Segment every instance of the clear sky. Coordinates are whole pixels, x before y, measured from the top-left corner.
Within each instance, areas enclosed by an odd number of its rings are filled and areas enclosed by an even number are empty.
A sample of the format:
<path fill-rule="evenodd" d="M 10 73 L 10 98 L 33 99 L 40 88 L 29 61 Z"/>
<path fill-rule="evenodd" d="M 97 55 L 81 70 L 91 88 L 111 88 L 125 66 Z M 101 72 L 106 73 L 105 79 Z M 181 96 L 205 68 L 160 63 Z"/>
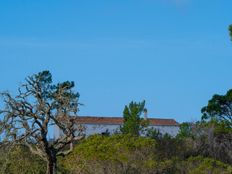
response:
<path fill-rule="evenodd" d="M 178 121 L 195 121 L 201 118 L 200 110 L 215 93 L 223 94 L 232 87 L 232 43 L 229 38 L 228 31 L 228 26 L 232 21 L 232 0 L 103 0 L 41 0 L 37 1 L 27 0 L 9 0 L 0 2 L 0 91 L 7 90 L 14 93 L 26 76 L 44 70 L 50 70 L 55 82 L 67 80 L 73 80 L 76 84 L 76 89 L 81 95 L 80 102 L 84 104 L 80 109 L 79 115 L 121 116 L 124 106 L 133 100 L 138 101 L 146 100 L 146 106 L 148 110 L 148 116 L 162 118 L 174 118 Z"/>

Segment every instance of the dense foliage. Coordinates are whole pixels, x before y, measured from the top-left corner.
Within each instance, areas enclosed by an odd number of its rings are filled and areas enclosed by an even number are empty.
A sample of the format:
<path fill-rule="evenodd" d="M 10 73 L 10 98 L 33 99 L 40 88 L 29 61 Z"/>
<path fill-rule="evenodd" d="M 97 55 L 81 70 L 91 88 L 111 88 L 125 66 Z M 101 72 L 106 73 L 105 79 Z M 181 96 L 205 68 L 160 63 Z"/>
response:
<path fill-rule="evenodd" d="M 232 167 L 219 161 L 215 160 L 211 158 L 205 158 L 201 156 L 197 156 L 195 157 L 191 157 L 186 160 L 181 162 L 179 168 L 179 173 L 188 174 L 231 174 L 232 172 Z"/>
<path fill-rule="evenodd" d="M 95 135 L 97 136 L 91 136 L 76 147 L 72 154 L 65 158 L 62 162 L 66 169 L 69 169 L 71 173 L 93 173 L 97 174 L 106 173 L 149 173 L 149 169 L 155 164 L 153 160 L 153 154 L 155 146 L 155 140 L 149 139 L 150 138 L 135 137 L 128 135 L 114 135 L 109 137 L 105 136 Z M 72 161 L 72 163 L 69 162 Z"/>
<path fill-rule="evenodd" d="M 124 122 L 122 127 L 121 128 L 121 132 L 124 134 L 130 134 L 135 136 L 139 136 L 141 131 L 142 131 L 145 126 L 146 128 L 147 122 L 143 117 L 142 119 L 141 115 L 144 111 L 147 112 L 145 106 L 145 101 L 137 103 L 132 101 L 133 102 L 130 102 L 128 106 L 125 106 L 123 113 Z"/>
<path fill-rule="evenodd" d="M 46 171 L 46 163 L 36 155 L 33 155 L 26 146 L 22 145 L 17 145 L 13 147 L 11 147 L 1 146 L 0 151 L 0 174 L 18 174 L 16 173 L 25 174 L 44 174 Z"/>
<path fill-rule="evenodd" d="M 63 174 L 149 174 L 222 174 L 230 174 L 232 171 L 232 160 L 231 155 L 232 151 L 227 144 L 231 144 L 231 137 L 229 132 L 222 132 L 223 127 L 219 124 L 208 122 L 206 123 L 203 122 L 195 124 L 191 123 L 190 136 L 181 133 L 186 130 L 188 133 L 190 129 L 186 129 L 186 123 L 181 128 L 180 135 L 176 137 L 172 137 L 168 135 L 160 135 L 159 133 L 155 132 L 148 134 L 150 137 L 133 136 L 129 134 L 118 134 L 109 136 L 99 135 L 94 135 L 87 138 L 76 144 L 73 151 L 67 156 L 58 158 L 58 173 Z M 9 148 L 1 146 L 0 151 L 0 159 L 1 173 L 18 174 L 41 174 L 46 172 L 46 164 L 39 158 L 31 153 L 27 147 L 22 145 Z"/>
<path fill-rule="evenodd" d="M 229 89 L 225 95 L 220 95 L 216 94 L 208 101 L 208 105 L 202 108 L 202 110 L 201 110 L 203 114 L 202 119 L 205 120 L 211 120 L 213 119 L 228 125 L 228 126 L 232 128 L 232 89 Z"/>

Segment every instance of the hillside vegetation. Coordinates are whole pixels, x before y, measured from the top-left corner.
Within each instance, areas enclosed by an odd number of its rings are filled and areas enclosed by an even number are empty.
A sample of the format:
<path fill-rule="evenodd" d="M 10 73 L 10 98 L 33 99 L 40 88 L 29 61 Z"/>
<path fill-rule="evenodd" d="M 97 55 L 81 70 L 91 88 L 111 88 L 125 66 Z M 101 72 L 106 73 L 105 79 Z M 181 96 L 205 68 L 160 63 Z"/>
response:
<path fill-rule="evenodd" d="M 108 136 L 98 135 L 94 135 L 87 138 L 75 145 L 73 152 L 66 156 L 58 158 L 58 173 L 77 174 L 232 174 L 232 169 L 231 165 L 232 160 L 231 156 L 227 153 L 231 153 L 231 149 L 219 148 L 224 145 L 224 141 L 216 142 L 219 144 L 210 144 L 211 140 L 215 143 L 221 135 L 219 130 L 215 129 L 215 137 L 207 137 L 207 135 L 197 135 L 194 128 L 190 135 L 183 135 L 182 131 L 175 139 L 167 135 L 161 136 L 153 136 L 159 134 L 155 131 L 147 137 L 140 137 L 127 134 L 119 134 Z M 26 146 L 20 145 L 11 148 L 9 147 L 1 148 L 0 160 L 1 172 L 3 174 L 7 173 L 12 174 L 20 173 L 25 174 L 44 174 L 46 171 L 46 163 L 38 157 L 30 153 Z M 206 129 L 206 125 L 194 125 L 199 126 L 197 129 L 202 131 Z M 231 138 L 231 132 L 227 132 L 227 136 Z M 207 123 L 207 130 L 209 127 Z M 212 140 L 208 138 L 214 138 Z"/>

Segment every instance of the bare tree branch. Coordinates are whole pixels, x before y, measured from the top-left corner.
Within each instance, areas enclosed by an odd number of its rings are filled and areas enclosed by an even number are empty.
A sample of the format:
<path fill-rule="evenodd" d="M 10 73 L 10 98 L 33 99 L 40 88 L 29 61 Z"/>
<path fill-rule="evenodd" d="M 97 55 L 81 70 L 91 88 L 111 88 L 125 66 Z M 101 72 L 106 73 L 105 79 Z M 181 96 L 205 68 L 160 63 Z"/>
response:
<path fill-rule="evenodd" d="M 31 151 L 33 153 L 38 155 L 48 163 L 47 173 L 54 174 L 56 169 L 56 155 L 65 155 L 72 151 L 73 146 L 73 142 L 82 138 L 76 131 L 83 131 L 77 127 L 75 119 L 75 114 L 78 110 L 78 104 L 79 94 L 73 92 L 74 83 L 68 81 L 54 85 L 52 83 L 52 77 L 49 71 L 45 71 L 35 74 L 26 78 L 26 83 L 21 86 L 18 90 L 18 94 L 14 98 L 10 93 L 6 92 L 0 93 L 3 99 L 5 106 L 4 108 L 0 109 L 0 113 L 4 118 L 0 121 L 1 127 L 1 135 L 5 137 L 3 140 L 14 143 L 24 143 Z M 54 141 L 50 141 L 48 138 L 50 127 L 51 125 L 56 125 L 61 130 L 63 135 Z M 69 145 L 70 149 L 66 149 Z"/>

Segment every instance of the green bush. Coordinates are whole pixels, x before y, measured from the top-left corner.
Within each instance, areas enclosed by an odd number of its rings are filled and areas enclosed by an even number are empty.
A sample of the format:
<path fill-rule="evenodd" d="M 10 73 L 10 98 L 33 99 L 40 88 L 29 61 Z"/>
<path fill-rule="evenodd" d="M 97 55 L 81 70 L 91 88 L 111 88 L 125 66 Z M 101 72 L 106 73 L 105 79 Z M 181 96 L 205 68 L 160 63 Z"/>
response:
<path fill-rule="evenodd" d="M 158 164 L 154 160 L 154 150 L 156 142 L 152 139 L 143 137 L 136 137 L 128 135 L 114 135 L 109 137 L 97 135 L 88 138 L 81 143 L 75 147 L 74 151 L 70 155 L 65 158 L 61 160 L 64 167 L 72 173 L 81 173 L 83 174 L 88 173 L 92 173 L 96 174 L 105 173 L 109 174 L 120 173 L 120 174 L 127 173 L 127 174 L 132 173 L 151 173 L 152 169 Z"/>
<path fill-rule="evenodd" d="M 232 172 L 232 166 L 228 165 L 216 160 L 209 158 L 205 158 L 201 156 L 196 156 L 198 157 L 191 157 L 186 160 L 187 161 L 182 162 L 181 167 L 179 167 L 179 171 L 180 173 L 193 174 L 231 174 Z"/>
<path fill-rule="evenodd" d="M 12 148 L 6 147 L 1 147 L 0 152 L 0 174 L 44 174 L 46 171 L 46 165 L 38 156 L 31 154 L 28 148 L 22 145 L 17 145 Z"/>

